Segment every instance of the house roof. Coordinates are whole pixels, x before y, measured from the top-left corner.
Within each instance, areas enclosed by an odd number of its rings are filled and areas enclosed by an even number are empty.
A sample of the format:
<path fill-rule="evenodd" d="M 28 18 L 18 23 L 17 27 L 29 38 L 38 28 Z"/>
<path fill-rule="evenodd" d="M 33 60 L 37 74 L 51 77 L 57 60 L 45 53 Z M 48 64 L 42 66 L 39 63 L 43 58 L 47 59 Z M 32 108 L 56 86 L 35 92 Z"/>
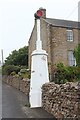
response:
<path fill-rule="evenodd" d="M 64 27 L 71 28 L 75 28 L 80 29 L 80 22 L 74 21 L 65 20 L 57 19 L 45 18 L 44 20 L 48 23 L 54 26 Z"/>

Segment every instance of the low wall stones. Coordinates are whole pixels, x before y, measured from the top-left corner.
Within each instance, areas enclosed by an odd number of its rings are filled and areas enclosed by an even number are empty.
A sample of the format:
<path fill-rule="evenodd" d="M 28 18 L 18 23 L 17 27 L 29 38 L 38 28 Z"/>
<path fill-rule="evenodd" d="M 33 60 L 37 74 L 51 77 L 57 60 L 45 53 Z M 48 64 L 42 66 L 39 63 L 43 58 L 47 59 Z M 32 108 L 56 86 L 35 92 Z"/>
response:
<path fill-rule="evenodd" d="M 78 86 L 78 83 L 73 83 L 71 82 L 64 84 L 59 85 L 52 82 L 51 83 L 47 83 L 42 86 L 42 105 L 45 110 L 52 114 L 57 118 L 75 118 L 80 117 L 79 114 L 80 116 L 80 101 L 79 97 L 80 99 L 79 93 L 80 95 L 80 90 Z"/>
<path fill-rule="evenodd" d="M 30 87 L 30 80 L 28 80 L 24 79 L 20 81 L 20 91 L 24 92 L 26 95 L 29 95 Z"/>
<path fill-rule="evenodd" d="M 30 87 L 30 80 L 28 79 L 23 79 L 21 80 L 20 78 L 13 76 L 3 76 L 3 81 L 12 86 L 19 90 L 27 95 L 29 95 Z"/>

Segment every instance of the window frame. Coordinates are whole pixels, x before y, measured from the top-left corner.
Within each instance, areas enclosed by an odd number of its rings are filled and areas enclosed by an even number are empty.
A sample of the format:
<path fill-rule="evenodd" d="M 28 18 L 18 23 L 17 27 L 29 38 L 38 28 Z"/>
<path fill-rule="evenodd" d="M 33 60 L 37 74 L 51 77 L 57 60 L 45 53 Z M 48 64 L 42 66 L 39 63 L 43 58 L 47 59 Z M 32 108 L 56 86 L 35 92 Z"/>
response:
<path fill-rule="evenodd" d="M 70 66 L 76 66 L 76 58 L 74 56 L 73 50 L 68 50 L 68 64 Z M 71 55 L 70 57 L 70 54 L 69 56 L 70 52 L 72 52 Z"/>
<path fill-rule="evenodd" d="M 68 43 L 69 42 L 73 42 L 73 30 L 71 29 L 67 29 L 66 32 L 67 36 L 66 34 L 67 38 Z M 67 33 L 70 32 L 72 33 Z M 68 36 L 68 34 L 69 34 L 69 35 Z M 71 38 L 72 38 L 72 39 L 71 40 Z"/>

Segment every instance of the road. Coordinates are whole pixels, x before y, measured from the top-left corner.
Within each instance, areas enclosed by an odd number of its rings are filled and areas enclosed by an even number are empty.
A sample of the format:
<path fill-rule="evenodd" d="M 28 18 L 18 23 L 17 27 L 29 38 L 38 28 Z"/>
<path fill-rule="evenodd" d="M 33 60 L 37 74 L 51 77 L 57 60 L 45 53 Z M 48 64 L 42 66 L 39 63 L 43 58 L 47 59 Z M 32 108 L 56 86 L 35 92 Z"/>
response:
<path fill-rule="evenodd" d="M 25 113 L 22 111 L 22 107 L 25 106 L 27 98 L 26 96 L 12 87 L 4 83 L 2 85 L 2 118 L 26 118 L 27 117 Z"/>
<path fill-rule="evenodd" d="M 11 86 L 8 85 L 3 82 L 2 87 L 2 118 L 52 118 L 52 119 L 54 118 L 51 114 L 47 113 L 44 109 L 40 108 L 35 108 L 31 109 L 31 108 L 24 106 L 28 103 L 28 99 L 26 95 L 16 89 Z"/>

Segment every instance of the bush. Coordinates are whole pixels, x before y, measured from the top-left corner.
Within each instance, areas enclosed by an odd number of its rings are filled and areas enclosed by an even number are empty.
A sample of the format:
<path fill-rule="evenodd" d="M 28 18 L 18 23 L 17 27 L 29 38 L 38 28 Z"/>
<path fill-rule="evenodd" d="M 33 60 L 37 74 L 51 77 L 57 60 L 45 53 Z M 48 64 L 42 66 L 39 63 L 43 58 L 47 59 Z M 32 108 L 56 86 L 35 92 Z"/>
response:
<path fill-rule="evenodd" d="M 80 67 L 80 44 L 78 44 L 74 50 L 74 55 L 76 59 L 77 65 L 78 66 Z"/>
<path fill-rule="evenodd" d="M 14 76 L 15 74 L 16 76 L 16 72 L 14 70 L 13 73 L 12 71 L 10 75 Z"/>
<path fill-rule="evenodd" d="M 18 74 L 23 78 L 29 78 L 30 80 L 30 71 L 24 68 L 23 70 L 22 68 Z"/>
<path fill-rule="evenodd" d="M 22 69 L 21 68 L 20 73 L 26 73 L 27 71 L 27 69 Z"/>
<path fill-rule="evenodd" d="M 76 66 L 77 67 L 73 66 L 72 67 L 70 66 L 65 66 L 61 63 L 58 63 L 56 66 L 55 79 L 55 83 L 60 84 L 68 82 L 72 82 L 79 81 L 80 79 L 80 67 Z"/>
<path fill-rule="evenodd" d="M 2 68 L 2 74 L 5 75 L 9 75 L 13 72 L 17 73 L 16 74 L 20 71 L 20 67 L 19 66 L 9 65 L 4 65 Z"/>

